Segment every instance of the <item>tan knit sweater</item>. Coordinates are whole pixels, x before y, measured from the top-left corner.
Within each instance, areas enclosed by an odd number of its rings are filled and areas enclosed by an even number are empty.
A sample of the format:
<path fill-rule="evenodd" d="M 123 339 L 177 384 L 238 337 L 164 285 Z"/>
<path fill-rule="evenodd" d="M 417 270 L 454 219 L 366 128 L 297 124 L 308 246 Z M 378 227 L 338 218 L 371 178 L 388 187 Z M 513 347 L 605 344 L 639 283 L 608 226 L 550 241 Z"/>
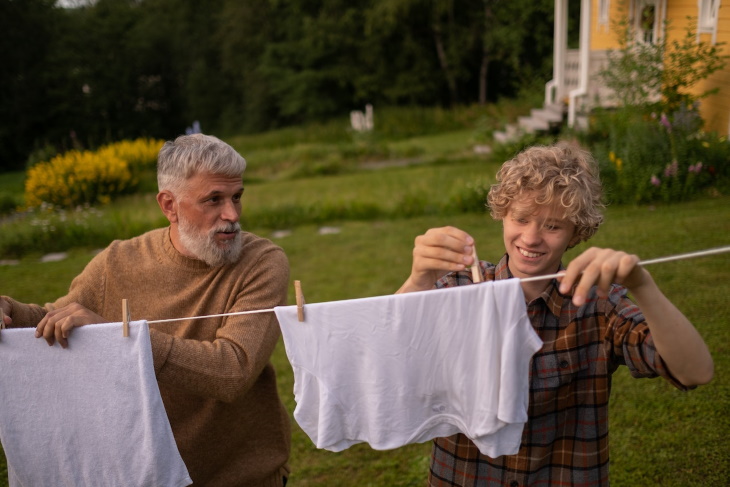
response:
<path fill-rule="evenodd" d="M 288 474 L 287 462 L 290 448 L 290 424 L 288 415 L 278 396 L 274 372 L 269 360 L 279 336 L 278 325 L 273 312 L 149 325 L 155 370 L 163 400 L 178 447 L 196 486 L 280 486 L 284 475 Z M 121 299 L 128 299 L 133 319 L 152 320 L 271 308 L 285 303 L 289 276 L 288 262 L 282 250 L 266 239 L 244 232 L 242 257 L 237 264 L 214 269 L 201 261 L 184 257 L 171 244 L 168 228 L 154 230 L 131 240 L 116 241 L 94 258 L 73 282 L 67 295 L 44 307 L 11 301 L 14 326 L 35 326 L 48 310 L 76 301 L 110 321 L 121 321 Z"/>

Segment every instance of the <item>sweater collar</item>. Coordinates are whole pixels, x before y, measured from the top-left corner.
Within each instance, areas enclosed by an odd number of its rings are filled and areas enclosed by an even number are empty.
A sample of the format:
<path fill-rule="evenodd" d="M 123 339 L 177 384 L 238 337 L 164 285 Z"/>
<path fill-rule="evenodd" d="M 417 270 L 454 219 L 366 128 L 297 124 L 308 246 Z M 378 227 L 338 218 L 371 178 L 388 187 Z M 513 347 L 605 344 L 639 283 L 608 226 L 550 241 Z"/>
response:
<path fill-rule="evenodd" d="M 188 257 L 180 253 L 173 245 L 170 234 L 170 227 L 168 226 L 162 236 L 163 240 L 163 249 L 165 253 L 174 264 L 193 270 L 206 270 L 211 268 L 208 264 L 201 260 Z"/>

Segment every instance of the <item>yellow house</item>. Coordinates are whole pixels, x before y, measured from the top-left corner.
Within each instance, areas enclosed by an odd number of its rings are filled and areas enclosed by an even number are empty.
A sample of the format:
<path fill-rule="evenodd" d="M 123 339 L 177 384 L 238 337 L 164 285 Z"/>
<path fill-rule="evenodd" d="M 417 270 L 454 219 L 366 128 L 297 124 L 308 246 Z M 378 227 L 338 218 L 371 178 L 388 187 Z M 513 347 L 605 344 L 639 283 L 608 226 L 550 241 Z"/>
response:
<path fill-rule="evenodd" d="M 656 43 L 666 35 L 669 42 L 685 35 L 689 16 L 697 23 L 697 39 L 715 44 L 726 43 L 721 54 L 730 54 L 730 0 L 627 0 L 581 0 L 579 45 L 578 49 L 567 49 L 568 0 L 555 0 L 554 51 L 553 79 L 547 83 L 545 93 L 545 107 L 553 107 L 567 103 L 568 126 L 582 127 L 585 123 L 587 110 L 596 104 L 607 105 L 611 103 L 610 93 L 603 87 L 597 74 L 605 66 L 609 50 L 619 48 L 619 37 L 613 26 L 618 20 L 627 20 L 633 28 L 640 42 Z M 704 120 L 706 130 L 730 135 L 730 62 L 694 88 L 696 94 L 714 88 L 719 88 L 719 92 L 701 100 L 700 111 Z M 665 19 L 670 23 L 669 32 L 665 32 Z"/>

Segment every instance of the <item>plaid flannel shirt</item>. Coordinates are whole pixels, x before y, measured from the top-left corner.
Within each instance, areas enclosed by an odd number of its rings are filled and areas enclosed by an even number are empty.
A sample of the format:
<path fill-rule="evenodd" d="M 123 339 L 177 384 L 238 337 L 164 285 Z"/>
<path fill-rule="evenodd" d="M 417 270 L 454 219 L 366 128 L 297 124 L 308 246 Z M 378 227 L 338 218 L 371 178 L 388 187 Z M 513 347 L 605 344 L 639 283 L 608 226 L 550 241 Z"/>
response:
<path fill-rule="evenodd" d="M 687 389 L 671 376 L 655 349 L 649 329 L 639 308 L 626 297 L 626 289 L 617 285 L 612 286 L 608 297 L 597 297 L 594 286 L 586 303 L 580 307 L 573 306 L 570 296 L 559 294 L 557 281 L 553 280 L 541 295 L 527 305 L 529 319 L 544 343 L 543 348 L 533 356 L 530 371 L 530 391 L 527 423 L 524 428 L 519 453 L 493 459 L 481 454 L 473 443 L 462 434 L 434 440 L 428 484 L 433 487 L 456 486 L 545 486 L 569 486 L 584 487 L 609 485 L 608 403 L 611 385 L 611 375 L 619 365 L 626 365 L 634 377 L 664 377 L 679 389 Z M 505 255 L 497 265 L 479 262 L 486 280 L 511 278 Z M 437 282 L 436 287 L 449 287 L 472 284 L 470 272 L 450 273 Z"/>

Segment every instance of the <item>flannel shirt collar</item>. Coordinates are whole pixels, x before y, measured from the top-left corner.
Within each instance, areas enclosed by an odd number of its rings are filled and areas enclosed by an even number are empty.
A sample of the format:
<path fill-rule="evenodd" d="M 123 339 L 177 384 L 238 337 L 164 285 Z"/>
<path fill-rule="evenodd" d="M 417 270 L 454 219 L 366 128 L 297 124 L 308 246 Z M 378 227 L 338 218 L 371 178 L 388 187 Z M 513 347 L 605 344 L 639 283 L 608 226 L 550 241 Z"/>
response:
<path fill-rule="evenodd" d="M 562 308 L 564 301 L 567 296 L 560 293 L 558 289 L 559 284 L 557 280 L 553 278 L 545 289 L 533 302 L 541 298 L 547 307 L 554 316 L 560 317 Z M 508 263 L 509 255 L 505 253 L 498 263 L 495 267 L 495 280 L 514 278 L 509 269 Z M 561 262 L 558 271 L 566 269 Z"/>

